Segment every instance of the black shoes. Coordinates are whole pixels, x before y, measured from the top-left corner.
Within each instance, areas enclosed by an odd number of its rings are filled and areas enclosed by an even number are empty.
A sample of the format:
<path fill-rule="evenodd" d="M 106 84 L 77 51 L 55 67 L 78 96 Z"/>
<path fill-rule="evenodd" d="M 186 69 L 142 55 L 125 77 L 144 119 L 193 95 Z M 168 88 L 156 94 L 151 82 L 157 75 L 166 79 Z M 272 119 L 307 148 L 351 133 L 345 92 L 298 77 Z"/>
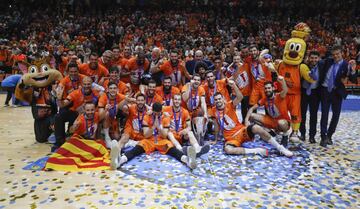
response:
<path fill-rule="evenodd" d="M 328 139 L 327 136 L 323 136 L 321 137 L 320 146 L 327 148 L 326 147 L 328 143 Z"/>
<path fill-rule="evenodd" d="M 309 138 L 310 145 L 311 144 L 317 143 L 316 142 L 314 138 L 313 138 Z"/>
<path fill-rule="evenodd" d="M 327 145 L 328 144 L 329 145 L 333 145 L 332 137 L 328 137 Z"/>

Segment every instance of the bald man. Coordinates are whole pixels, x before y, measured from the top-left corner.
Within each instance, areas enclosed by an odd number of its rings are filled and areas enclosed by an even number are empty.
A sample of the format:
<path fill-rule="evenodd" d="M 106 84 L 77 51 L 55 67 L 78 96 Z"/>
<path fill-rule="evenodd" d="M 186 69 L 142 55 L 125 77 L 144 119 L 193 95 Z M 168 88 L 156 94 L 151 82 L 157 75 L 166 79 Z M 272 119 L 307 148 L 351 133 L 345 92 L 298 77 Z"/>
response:
<path fill-rule="evenodd" d="M 195 53 L 194 58 L 193 60 L 190 60 L 185 63 L 185 66 L 190 75 L 193 75 L 195 71 L 196 62 L 197 63 L 201 61 L 205 63 L 208 67 L 209 70 L 214 70 L 215 67 L 213 63 L 210 61 L 204 58 L 204 55 L 202 51 L 201 50 L 197 50 Z"/>
<path fill-rule="evenodd" d="M 84 113 L 84 104 L 90 102 L 91 102 L 97 105 L 98 99 L 100 95 L 100 92 L 92 88 L 93 80 L 87 76 L 83 78 L 83 84 L 81 89 L 77 89 L 73 91 L 64 99 L 62 97 L 64 89 L 64 86 L 59 86 L 57 90 L 57 103 L 60 108 L 63 108 L 59 112 L 55 117 L 55 134 L 56 142 L 53 149 L 55 149 L 61 146 L 65 141 L 65 123 L 69 121 L 69 128 L 73 124 L 78 115 Z"/>

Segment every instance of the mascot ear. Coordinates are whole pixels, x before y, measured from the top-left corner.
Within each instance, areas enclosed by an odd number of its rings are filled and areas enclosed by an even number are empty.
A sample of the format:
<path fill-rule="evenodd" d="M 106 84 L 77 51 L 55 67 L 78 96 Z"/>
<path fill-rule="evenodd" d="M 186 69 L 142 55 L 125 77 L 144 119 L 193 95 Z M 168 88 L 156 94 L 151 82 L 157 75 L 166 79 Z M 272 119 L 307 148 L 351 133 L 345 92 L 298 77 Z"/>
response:
<path fill-rule="evenodd" d="M 56 61 L 54 57 L 52 56 L 47 56 L 46 58 L 45 56 L 44 62 L 49 64 L 52 69 L 55 69 L 56 65 Z"/>
<path fill-rule="evenodd" d="M 23 74 L 29 73 L 28 72 L 28 68 L 31 64 L 25 61 L 19 61 L 18 64 L 19 69 L 21 70 Z"/>

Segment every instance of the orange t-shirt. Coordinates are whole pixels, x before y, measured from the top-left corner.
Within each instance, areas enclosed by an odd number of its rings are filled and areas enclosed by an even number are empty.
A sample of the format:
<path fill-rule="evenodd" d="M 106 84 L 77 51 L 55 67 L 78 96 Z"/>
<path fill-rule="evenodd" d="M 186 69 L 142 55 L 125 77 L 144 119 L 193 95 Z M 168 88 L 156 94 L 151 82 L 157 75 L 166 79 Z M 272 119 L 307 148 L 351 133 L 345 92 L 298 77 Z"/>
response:
<path fill-rule="evenodd" d="M 184 73 L 186 69 L 182 62 L 179 62 L 177 66 L 173 67 L 170 60 L 168 61 L 167 61 L 159 67 L 160 69 L 164 74 L 164 76 L 170 76 L 172 79 L 172 84 L 177 87 L 180 87 L 182 84 L 182 77 L 183 77 L 185 73 Z"/>
<path fill-rule="evenodd" d="M 263 87 L 265 82 L 267 81 L 271 81 L 272 80 L 271 76 L 271 72 L 269 70 L 265 65 L 261 64 L 256 61 L 252 61 L 252 62 L 246 64 L 248 71 L 251 75 L 251 85 L 253 89 L 255 89 L 263 91 Z"/>
<path fill-rule="evenodd" d="M 141 75 L 142 73 L 143 75 L 144 71 L 148 70 L 148 69 L 150 65 L 149 61 L 146 58 L 144 63 L 143 66 L 138 66 L 137 61 L 136 63 L 137 58 L 135 57 L 133 58 L 132 58 L 128 60 L 125 68 L 128 69 L 131 73 L 131 71 L 136 72 Z"/>
<path fill-rule="evenodd" d="M 214 106 L 211 111 L 210 116 L 216 118 L 216 120 L 220 128 L 221 130 L 222 128 L 224 138 L 226 141 L 231 140 L 234 133 L 234 131 L 238 131 L 242 128 L 246 126 L 240 123 L 236 113 L 236 109 L 233 106 L 233 104 L 231 100 L 230 102 L 226 103 L 225 106 L 224 110 L 217 110 Z"/>
<path fill-rule="evenodd" d="M 150 98 L 149 95 L 148 97 L 146 93 L 145 97 L 145 101 L 147 105 L 151 106 L 156 102 L 158 102 L 162 104 L 163 102 L 163 100 L 161 96 L 156 93 L 155 93 L 154 97 Z"/>
<path fill-rule="evenodd" d="M 98 103 L 98 107 L 101 108 L 103 108 L 108 104 L 114 105 L 113 106 L 118 104 L 125 99 L 125 95 L 118 93 L 116 96 L 116 98 L 112 100 L 109 100 L 109 96 L 106 94 L 102 94 L 99 99 Z"/>
<path fill-rule="evenodd" d="M 154 120 L 153 115 L 145 115 L 143 122 L 143 127 L 146 127 L 153 128 L 154 123 L 153 125 Z M 164 128 L 170 128 L 170 118 L 163 115 L 161 116 L 160 117 L 161 125 Z M 158 138 L 157 137 L 158 140 L 167 139 L 162 137 L 161 137 L 159 132 L 158 132 L 154 130 L 153 135 L 151 135 L 151 137 L 144 139 L 149 139 L 155 141 L 156 139 L 157 136 Z"/>
<path fill-rule="evenodd" d="M 187 128 L 187 122 L 190 121 L 190 115 L 188 111 L 185 108 L 181 107 L 180 111 L 175 113 L 172 106 L 167 106 L 163 107 L 163 112 L 165 112 L 169 113 L 170 123 L 170 131 L 177 133 L 181 131 L 186 128 Z"/>
<path fill-rule="evenodd" d="M 133 105 L 129 105 L 129 114 L 127 119 L 126 126 L 128 126 L 132 127 L 133 131 L 140 133 L 142 128 L 143 121 L 146 114 L 146 110 L 145 108 L 143 112 L 139 112 L 136 104 L 131 104 Z"/>
<path fill-rule="evenodd" d="M 99 92 L 95 90 L 92 90 L 92 93 L 89 95 L 84 95 L 82 91 L 82 89 L 77 89 L 70 93 L 66 98 L 68 100 L 71 102 L 72 102 L 72 106 L 69 108 L 71 111 L 75 111 L 82 112 L 83 110 L 83 104 L 87 102 L 90 102 L 97 103 L 99 96 Z"/>
<path fill-rule="evenodd" d="M 119 93 L 124 94 L 124 95 L 128 93 L 129 91 L 129 90 L 125 83 L 121 81 L 120 81 L 116 83 L 118 83 L 118 85 Z M 106 79 L 103 84 L 102 86 L 104 87 L 106 92 L 108 92 L 108 85 L 110 81 L 109 79 Z"/>
<path fill-rule="evenodd" d="M 180 90 L 176 87 L 172 86 L 169 94 L 165 94 L 164 89 L 163 91 L 163 86 L 160 86 L 156 88 L 156 94 L 157 94 L 163 99 L 166 106 L 169 106 L 173 104 L 172 101 L 172 99 L 173 95 L 178 94 L 180 94 Z"/>
<path fill-rule="evenodd" d="M 72 82 L 69 76 L 67 76 L 60 80 L 59 86 L 60 85 L 62 85 L 64 87 L 64 91 L 62 99 L 63 98 L 64 100 L 67 96 L 69 94 L 73 91 L 77 89 L 82 88 L 82 82 L 85 75 L 79 74 L 79 78 L 77 80 L 73 81 Z"/>
<path fill-rule="evenodd" d="M 51 103 L 51 92 L 50 94 L 51 89 L 49 90 L 49 88 L 47 87 L 43 87 L 45 88 L 40 88 L 40 92 L 39 97 L 36 98 L 36 102 L 35 100 L 37 106 L 41 106 L 45 107 L 45 106 L 49 107 Z"/>
<path fill-rule="evenodd" d="M 205 91 L 203 87 L 201 86 L 199 86 L 197 90 L 194 90 L 194 89 L 190 87 L 191 89 L 191 95 L 187 102 L 183 101 L 184 102 L 183 105 L 188 109 L 186 110 L 192 111 L 200 107 L 201 107 L 201 97 L 205 97 Z M 188 85 L 184 85 L 182 89 L 182 93 L 186 92 L 188 89 Z"/>
<path fill-rule="evenodd" d="M 80 121 L 80 125 L 79 126 L 74 132 L 74 134 L 80 135 L 87 139 L 94 139 L 96 138 L 96 134 L 99 122 L 99 116 L 98 112 L 95 112 L 94 118 L 92 119 L 87 120 L 84 115 L 84 114 L 79 115 L 77 119 L 77 121 Z"/>
<path fill-rule="evenodd" d="M 227 89 L 226 84 L 226 80 L 224 79 L 220 80 L 215 80 L 214 88 L 211 88 L 209 87 L 207 82 L 202 86 L 204 89 L 206 93 L 206 101 L 207 107 L 211 107 L 214 106 L 214 100 L 213 96 L 216 92 L 220 92 L 224 97 L 226 102 L 230 101 L 230 96 Z"/>
<path fill-rule="evenodd" d="M 275 97 L 271 99 L 263 98 L 259 101 L 259 105 L 261 106 L 265 106 L 265 107 L 267 110 L 268 115 L 275 119 L 283 119 L 290 120 L 288 113 L 286 98 L 281 98 L 280 94 L 275 94 Z"/>
<path fill-rule="evenodd" d="M 288 65 L 284 63 L 280 63 L 278 71 L 279 73 L 279 75 L 283 76 L 285 80 L 288 87 L 288 93 L 286 94 L 300 94 L 301 92 L 301 79 L 299 67 L 300 66 L 296 66 Z"/>
<path fill-rule="evenodd" d="M 251 81 L 250 68 L 246 62 L 245 64 L 240 67 L 239 70 L 235 72 L 233 76 L 236 83 L 241 92 L 244 96 L 249 96 L 251 92 Z"/>
<path fill-rule="evenodd" d="M 80 73 L 88 76 L 92 78 L 92 80 L 96 83 L 100 83 L 98 82 L 102 79 L 101 78 L 108 76 L 109 73 L 107 69 L 103 66 L 99 64 L 98 63 L 98 68 L 95 70 L 90 69 L 89 64 L 83 64 L 79 66 L 79 71 Z"/>

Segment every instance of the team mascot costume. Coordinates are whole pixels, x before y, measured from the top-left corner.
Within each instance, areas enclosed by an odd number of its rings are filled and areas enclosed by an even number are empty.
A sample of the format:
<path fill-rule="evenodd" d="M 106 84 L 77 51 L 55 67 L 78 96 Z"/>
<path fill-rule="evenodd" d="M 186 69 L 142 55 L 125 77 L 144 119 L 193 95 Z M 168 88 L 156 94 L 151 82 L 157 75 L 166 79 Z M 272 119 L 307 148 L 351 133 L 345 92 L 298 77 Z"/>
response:
<path fill-rule="evenodd" d="M 298 23 L 294 29 L 291 33 L 291 37 L 286 43 L 284 50 L 282 61 L 276 66 L 279 75 L 283 76 L 285 80 L 288 87 L 287 102 L 287 106 L 291 116 L 291 124 L 293 132 L 289 138 L 293 141 L 298 141 L 299 139 L 298 131 L 300 127 L 301 119 L 301 78 L 302 78 L 311 83 L 315 82 L 314 77 L 310 71 L 309 67 L 305 64 L 302 63 L 305 55 L 306 49 L 306 45 L 305 40 L 311 31 L 307 24 L 303 23 Z"/>
<path fill-rule="evenodd" d="M 21 78 L 16 88 L 15 95 L 19 100 L 27 102 L 31 105 L 33 118 L 34 118 L 34 127 L 35 137 L 36 141 L 42 143 L 47 141 L 53 130 L 52 129 L 55 115 L 57 111 L 56 101 L 54 96 L 53 88 L 60 79 L 62 79 L 62 76 L 60 72 L 50 66 L 50 57 L 45 57 L 43 58 L 37 59 L 30 63 L 24 62 L 21 63 L 27 67 L 27 72 Z"/>

